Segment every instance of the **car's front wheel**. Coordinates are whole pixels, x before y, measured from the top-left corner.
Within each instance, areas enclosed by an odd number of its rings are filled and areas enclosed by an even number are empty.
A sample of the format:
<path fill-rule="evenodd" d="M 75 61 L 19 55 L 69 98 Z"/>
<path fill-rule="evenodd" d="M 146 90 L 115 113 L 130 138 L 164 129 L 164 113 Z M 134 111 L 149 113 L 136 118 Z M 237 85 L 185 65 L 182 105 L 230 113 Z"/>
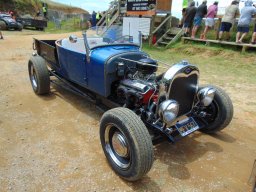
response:
<path fill-rule="evenodd" d="M 226 92 L 220 88 L 216 86 L 210 86 L 212 87 L 216 90 L 214 98 L 212 103 L 204 110 L 207 114 L 206 117 L 202 118 L 202 119 L 205 123 L 205 127 L 201 129 L 202 132 L 207 133 L 214 133 L 220 131 L 225 128 L 229 125 L 233 117 L 233 106 L 232 102 L 230 98 Z"/>
<path fill-rule="evenodd" d="M 126 108 L 114 108 L 114 109 L 107 111 L 103 116 L 101 120 L 100 127 L 100 138 L 102 147 L 104 151 L 106 157 L 110 165 L 115 172 L 121 177 L 126 180 L 130 181 L 134 181 L 138 180 L 148 173 L 152 166 L 153 162 L 153 147 L 151 138 L 147 129 L 144 124 L 141 120 L 135 113 L 130 110 Z"/>

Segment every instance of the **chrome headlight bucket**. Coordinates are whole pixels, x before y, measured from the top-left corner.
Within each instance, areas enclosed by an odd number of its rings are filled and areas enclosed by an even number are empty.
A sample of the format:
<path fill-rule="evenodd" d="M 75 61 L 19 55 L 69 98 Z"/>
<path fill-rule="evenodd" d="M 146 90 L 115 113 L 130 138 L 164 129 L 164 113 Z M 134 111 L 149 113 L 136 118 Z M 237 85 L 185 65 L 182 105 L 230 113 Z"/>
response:
<path fill-rule="evenodd" d="M 163 101 L 160 105 L 158 112 L 158 114 L 161 120 L 168 125 L 170 125 L 176 118 L 178 114 L 179 110 L 179 104 L 174 100 L 165 100 L 167 101 Z"/>
<path fill-rule="evenodd" d="M 210 105 L 212 102 L 214 98 L 216 90 L 214 88 L 210 87 L 206 87 L 202 89 L 198 92 L 198 99 L 199 99 L 201 104 L 206 107 Z"/>

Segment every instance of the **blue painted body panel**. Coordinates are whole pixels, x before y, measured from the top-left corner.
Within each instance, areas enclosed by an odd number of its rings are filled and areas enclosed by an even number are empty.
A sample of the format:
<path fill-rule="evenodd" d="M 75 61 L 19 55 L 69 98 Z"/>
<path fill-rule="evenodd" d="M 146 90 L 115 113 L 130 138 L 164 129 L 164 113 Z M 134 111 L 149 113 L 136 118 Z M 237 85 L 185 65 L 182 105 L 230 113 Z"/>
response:
<path fill-rule="evenodd" d="M 86 63 L 85 54 L 80 53 L 69 50 L 64 48 L 60 46 L 57 46 L 57 52 L 59 60 L 60 66 L 60 70 L 56 72 L 58 72 L 62 76 L 67 79 L 78 84 L 82 86 L 87 86 L 87 78 Z"/>
<path fill-rule="evenodd" d="M 94 48 L 91 52 L 90 63 L 87 63 L 85 53 L 81 53 L 75 52 L 71 50 L 66 49 L 57 44 L 56 44 L 60 67 L 59 71 L 57 71 L 61 76 L 79 85 L 99 94 L 103 96 L 108 96 L 106 95 L 105 78 L 105 65 L 107 60 L 114 56 L 122 53 L 131 52 L 140 52 L 138 46 L 132 45 L 111 45 Z"/>

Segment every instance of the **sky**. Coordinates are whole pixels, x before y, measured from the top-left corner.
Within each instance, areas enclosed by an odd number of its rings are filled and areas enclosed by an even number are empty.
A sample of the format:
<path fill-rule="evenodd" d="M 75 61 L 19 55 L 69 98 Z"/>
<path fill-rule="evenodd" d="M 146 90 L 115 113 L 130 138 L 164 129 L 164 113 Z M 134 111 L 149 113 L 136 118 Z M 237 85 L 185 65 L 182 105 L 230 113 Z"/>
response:
<path fill-rule="evenodd" d="M 52 0 L 56 2 L 57 2 L 74 6 L 83 8 L 91 13 L 93 11 L 104 11 L 108 9 L 109 3 L 112 0 Z M 181 17 L 182 1 L 183 0 L 173 0 L 172 15 L 173 15 L 179 18 Z M 219 3 L 220 11 L 225 10 L 221 8 L 224 7 L 228 5 L 233 1 L 231 0 L 219 0 Z M 208 0 L 208 5 L 210 5 L 216 0 Z M 197 1 L 200 5 L 202 1 L 203 0 L 195 0 L 196 3 Z"/>

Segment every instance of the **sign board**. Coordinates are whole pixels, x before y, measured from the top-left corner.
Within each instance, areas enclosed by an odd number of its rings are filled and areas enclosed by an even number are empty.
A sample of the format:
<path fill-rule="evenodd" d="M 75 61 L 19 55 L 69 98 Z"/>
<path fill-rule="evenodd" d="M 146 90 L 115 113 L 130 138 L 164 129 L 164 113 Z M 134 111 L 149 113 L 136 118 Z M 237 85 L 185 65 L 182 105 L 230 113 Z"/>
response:
<path fill-rule="evenodd" d="M 154 15 L 157 13 L 171 13 L 172 4 L 172 0 L 127 0 L 127 14 L 130 15 L 135 15 L 150 16 Z"/>
<path fill-rule="evenodd" d="M 148 11 L 154 9 L 155 9 L 156 5 L 156 0 L 127 0 L 127 11 Z"/>
<path fill-rule="evenodd" d="M 131 15 L 153 15 L 155 14 L 156 2 L 158 0 L 127 0 L 127 13 Z"/>
<path fill-rule="evenodd" d="M 128 17 L 124 17 L 123 20 L 123 36 L 128 35 L 128 36 L 132 36 L 135 42 L 137 42 L 139 41 L 138 36 L 139 38 L 139 31 L 141 31 L 142 35 L 148 36 L 150 33 L 150 29 L 151 19 L 149 18 L 142 18 Z"/>

